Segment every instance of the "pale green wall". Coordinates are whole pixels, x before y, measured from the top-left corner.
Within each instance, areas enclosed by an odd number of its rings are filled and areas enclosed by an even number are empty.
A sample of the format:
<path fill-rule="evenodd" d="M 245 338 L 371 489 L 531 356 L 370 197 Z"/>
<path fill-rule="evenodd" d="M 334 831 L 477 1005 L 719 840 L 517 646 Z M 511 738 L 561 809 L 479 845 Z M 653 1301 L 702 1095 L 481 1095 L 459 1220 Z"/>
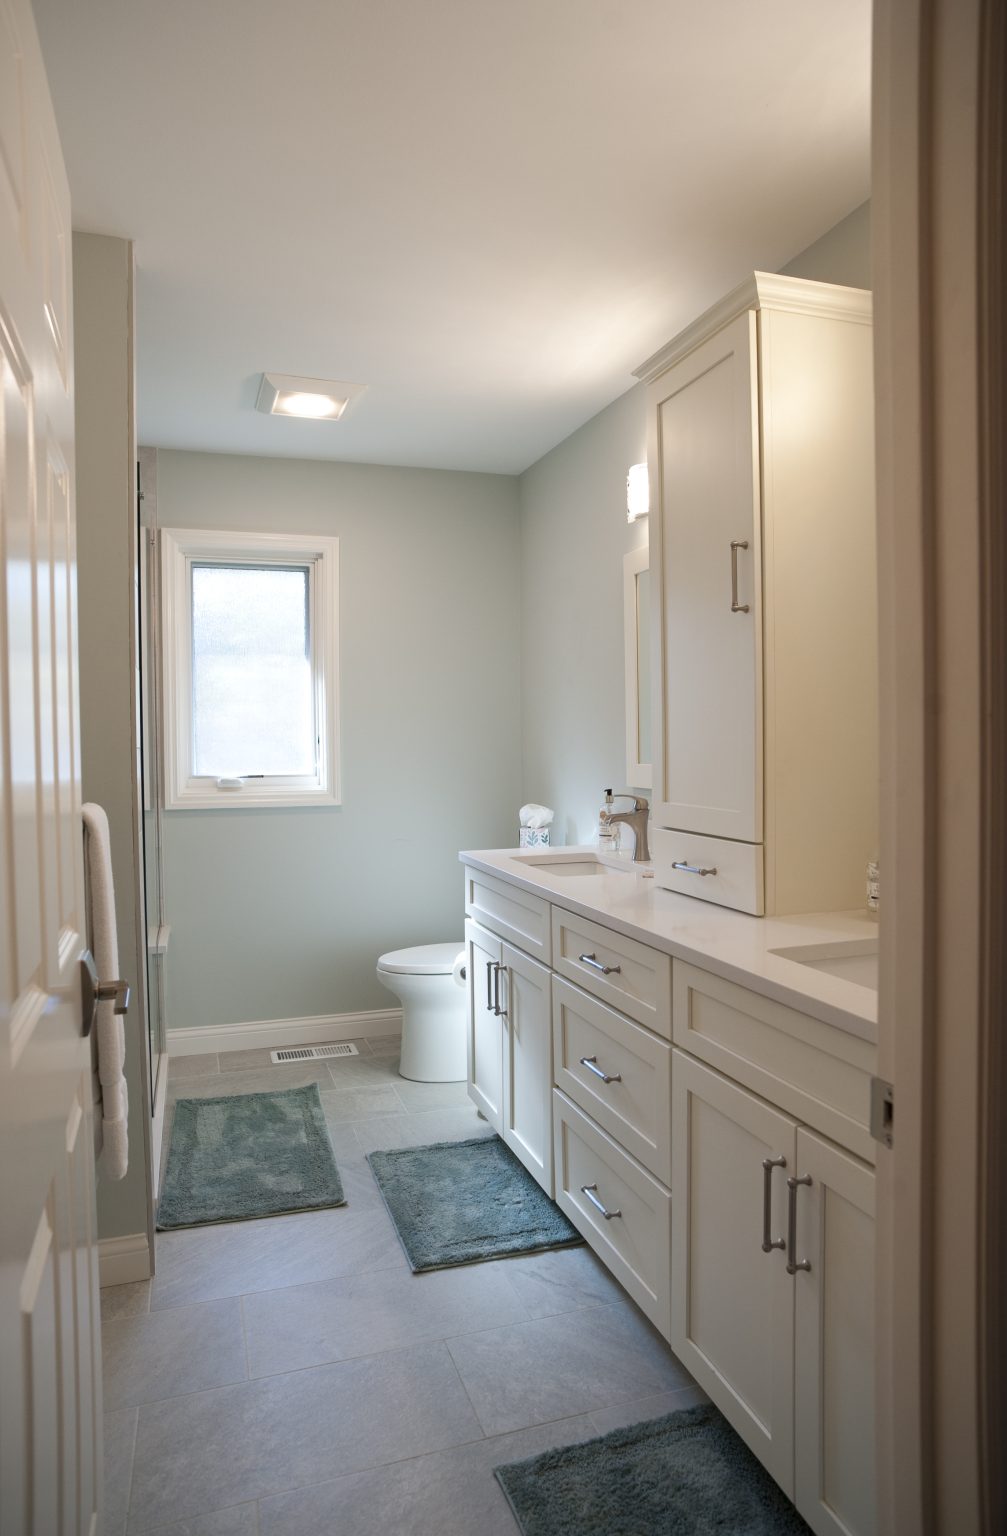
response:
<path fill-rule="evenodd" d="M 556 840 L 594 842 L 602 793 L 607 786 L 625 787 L 622 560 L 625 551 L 648 541 L 647 520 L 628 526 L 625 517 L 625 478 L 629 465 L 646 457 L 646 391 L 638 384 L 530 468 L 521 478 L 524 795 L 556 809 Z M 857 286 L 870 286 L 870 203 L 856 210 L 783 269 L 790 275 Z M 654 349 L 670 338 L 654 337 Z"/>
<path fill-rule="evenodd" d="M 147 1228 L 147 1139 L 149 1131 L 143 1005 L 138 829 L 133 791 L 136 763 L 131 736 L 131 711 L 137 682 L 131 648 L 134 622 L 135 570 L 131 528 L 135 513 L 132 378 L 133 252 L 129 240 L 75 233 L 73 237 L 79 665 L 82 791 L 84 799 L 99 802 L 109 817 L 121 975 L 130 983 L 133 1000 L 125 1022 L 130 1151 L 128 1172 L 122 1181 L 106 1180 L 99 1160 L 97 1186 L 99 1235 L 104 1238 L 144 1232 Z"/>
<path fill-rule="evenodd" d="M 458 849 L 514 843 L 520 788 L 519 534 L 517 481 L 511 477 L 160 450 L 157 457 L 160 526 L 326 533 L 340 537 L 342 804 L 341 808 L 165 812 L 163 833 L 166 921 L 172 926 L 167 975 L 168 1028 L 349 1012 L 397 1005 L 373 975 L 376 958 L 387 949 L 463 936 L 463 890 Z"/>

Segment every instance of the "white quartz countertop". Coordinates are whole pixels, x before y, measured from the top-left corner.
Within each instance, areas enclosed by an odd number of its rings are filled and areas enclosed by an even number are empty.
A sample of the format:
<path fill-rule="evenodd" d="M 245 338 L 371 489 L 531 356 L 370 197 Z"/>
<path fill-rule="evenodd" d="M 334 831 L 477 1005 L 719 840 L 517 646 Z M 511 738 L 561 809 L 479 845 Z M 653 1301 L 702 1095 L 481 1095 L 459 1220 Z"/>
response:
<path fill-rule="evenodd" d="M 774 950 L 804 946 L 877 941 L 878 925 L 865 911 L 758 918 L 660 888 L 653 878 L 653 865 L 634 865 L 627 854 L 600 854 L 596 848 L 573 847 L 529 850 L 504 849 L 461 852 L 461 862 L 546 897 L 552 903 L 738 983 L 873 1043 L 877 1042 L 877 994 L 874 989 L 775 954 Z M 571 876 L 531 861 L 547 853 L 556 860 L 600 859 L 606 872 Z"/>

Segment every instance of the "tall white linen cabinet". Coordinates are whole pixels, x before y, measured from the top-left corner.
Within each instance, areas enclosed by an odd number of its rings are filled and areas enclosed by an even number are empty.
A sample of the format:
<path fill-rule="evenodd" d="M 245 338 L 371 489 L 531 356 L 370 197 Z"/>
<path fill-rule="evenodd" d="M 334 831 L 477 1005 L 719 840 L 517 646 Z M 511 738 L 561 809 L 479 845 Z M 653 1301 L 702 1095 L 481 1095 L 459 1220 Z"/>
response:
<path fill-rule="evenodd" d="M 653 847 L 657 881 L 663 886 L 757 915 L 844 910 L 864 906 L 865 863 L 877 854 L 877 642 L 871 294 L 861 290 L 757 273 L 636 371 L 649 386 L 650 531 L 655 695 Z"/>

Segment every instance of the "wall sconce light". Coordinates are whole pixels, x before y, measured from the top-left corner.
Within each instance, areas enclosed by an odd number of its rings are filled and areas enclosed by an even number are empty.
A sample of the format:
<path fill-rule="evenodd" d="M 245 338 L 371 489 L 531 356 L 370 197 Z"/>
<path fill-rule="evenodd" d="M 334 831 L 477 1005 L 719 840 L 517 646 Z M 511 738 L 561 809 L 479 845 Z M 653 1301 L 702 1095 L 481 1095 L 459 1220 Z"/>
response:
<path fill-rule="evenodd" d="M 643 462 L 630 467 L 627 477 L 627 521 L 631 523 L 649 514 L 649 477 L 647 463 Z"/>

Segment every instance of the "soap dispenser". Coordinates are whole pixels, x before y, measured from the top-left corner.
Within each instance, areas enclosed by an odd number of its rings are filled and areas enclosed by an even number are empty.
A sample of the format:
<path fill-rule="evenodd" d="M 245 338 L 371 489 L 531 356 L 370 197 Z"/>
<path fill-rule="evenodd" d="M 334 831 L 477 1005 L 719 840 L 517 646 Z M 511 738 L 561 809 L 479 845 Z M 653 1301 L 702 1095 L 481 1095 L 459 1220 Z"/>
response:
<path fill-rule="evenodd" d="M 598 828 L 598 843 L 600 851 L 607 852 L 616 852 L 619 844 L 619 825 L 614 826 L 606 819 L 614 802 L 614 796 L 611 788 L 607 788 L 605 792 L 604 804 L 599 817 Z"/>

